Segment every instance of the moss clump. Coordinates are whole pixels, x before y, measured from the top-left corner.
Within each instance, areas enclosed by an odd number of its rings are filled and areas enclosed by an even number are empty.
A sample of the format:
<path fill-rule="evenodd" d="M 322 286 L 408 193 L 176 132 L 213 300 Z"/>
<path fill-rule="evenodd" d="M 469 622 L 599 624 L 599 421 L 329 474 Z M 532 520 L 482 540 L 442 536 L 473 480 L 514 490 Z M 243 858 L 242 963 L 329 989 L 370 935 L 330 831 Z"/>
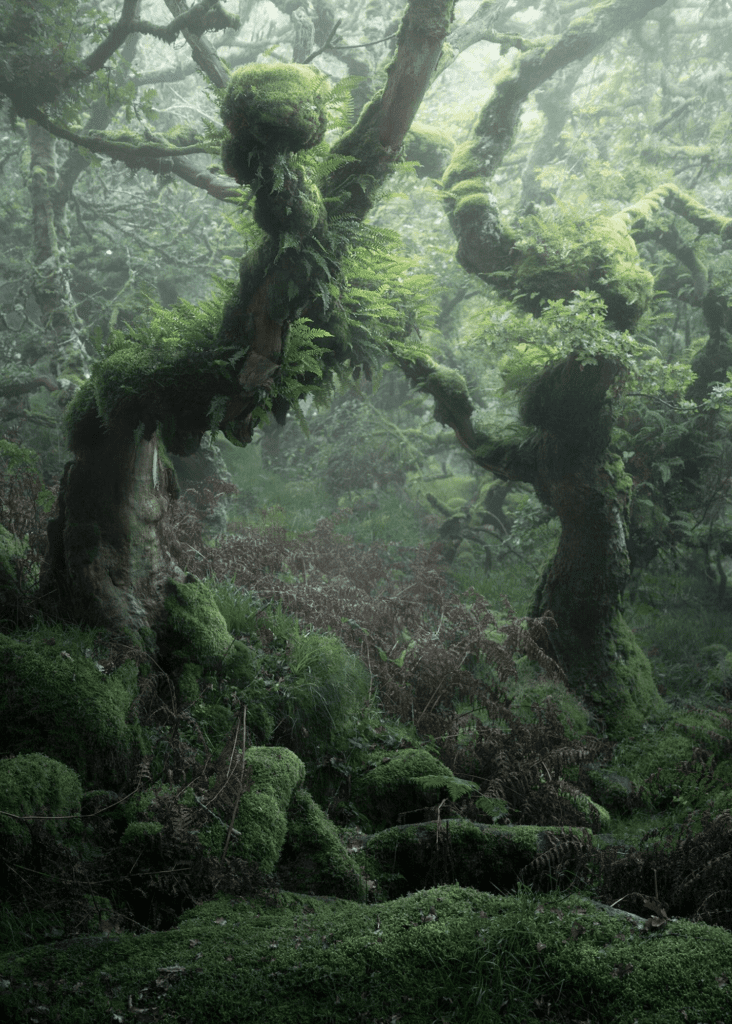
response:
<path fill-rule="evenodd" d="M 557 834 L 556 828 L 538 826 L 505 826 L 476 823 L 460 819 L 439 822 L 434 821 L 389 828 L 370 838 L 366 847 L 364 859 L 369 874 L 377 880 L 383 898 L 392 899 L 416 890 L 451 881 L 492 892 L 514 887 L 522 869 L 551 847 L 550 837 Z M 582 830 L 575 827 L 565 827 L 565 831 L 581 834 Z"/>
<path fill-rule="evenodd" d="M 606 720 L 609 734 L 615 739 L 636 735 L 650 718 L 662 719 L 668 716 L 668 709 L 659 694 L 654 681 L 651 664 L 621 614 L 614 618 L 609 634 L 606 663 L 609 678 L 603 682 L 603 692 L 593 691 L 589 695 Z"/>
<path fill-rule="evenodd" d="M 530 677 L 507 685 L 512 698 L 511 709 L 521 721 L 535 725 L 539 719 L 534 707 L 549 700 L 557 711 L 568 738 L 580 738 L 588 733 L 590 717 L 589 712 L 579 697 L 570 691 L 560 682 Z"/>
<path fill-rule="evenodd" d="M 223 1021 L 236 1020 L 249 1024 L 311 1024 L 325 1020 L 390 1020 L 397 1016 L 404 1024 L 419 1024 L 449 1016 L 466 1024 L 480 1024 L 504 1018 L 507 1004 L 516 1020 L 534 1019 L 537 1003 L 571 1015 L 623 1024 L 666 1024 L 685 1015 L 693 1021 L 728 1021 L 731 1007 L 728 986 L 723 984 L 732 954 L 732 937 L 725 929 L 673 920 L 660 932 L 648 933 L 585 898 L 544 895 L 501 896 L 446 885 L 376 906 L 290 894 L 259 900 L 221 897 L 187 912 L 177 927 L 165 932 L 42 945 L 0 959 L 0 972 L 7 983 L 0 995 L 8 1019 L 23 1018 L 36 981 L 65 980 L 43 991 L 57 1024 L 128 1015 L 130 1006 L 174 1019 Z M 175 974 L 161 969 L 175 964 Z"/>
<path fill-rule="evenodd" d="M 116 785 L 147 747 L 137 721 L 128 721 L 133 700 L 137 693 L 137 667 L 130 661 L 107 675 L 94 661 L 90 651 L 94 645 L 94 634 L 82 632 L 74 637 L 42 628 L 26 634 L 16 633 L 13 637 L 0 635 L 0 747 L 9 753 L 33 753 L 39 750 L 73 768 L 87 784 Z"/>
<path fill-rule="evenodd" d="M 151 821 L 137 821 L 129 824 L 122 835 L 120 841 L 121 845 L 135 848 L 141 850 L 148 848 L 154 844 L 156 839 L 163 832 L 163 827 L 160 823 Z"/>
<path fill-rule="evenodd" d="M 415 161 L 420 165 L 417 169 L 418 177 L 425 177 L 438 178 L 444 173 L 446 165 L 455 147 L 455 143 L 450 136 L 438 129 L 414 121 L 405 139 L 405 156 L 408 161 Z"/>
<path fill-rule="evenodd" d="M 305 766 L 291 750 L 280 747 L 252 747 L 246 753 L 246 763 L 249 781 L 247 790 L 241 795 L 233 825 L 241 834 L 232 848 L 232 853 L 252 863 L 267 873 L 272 872 L 280 857 L 287 833 L 287 811 L 294 790 L 305 780 Z M 222 825 L 212 824 L 201 831 L 200 838 L 212 853 L 220 854 L 223 850 L 227 831 Z"/>
<path fill-rule="evenodd" d="M 195 577 L 189 576 L 183 584 L 170 580 L 165 604 L 165 619 L 164 630 L 165 642 L 176 658 L 205 665 L 212 664 L 223 658 L 232 645 L 232 640 L 223 617 L 209 588 Z"/>
<path fill-rule="evenodd" d="M 164 443 L 169 452 L 182 456 L 193 454 L 198 448 L 202 434 L 213 426 L 211 409 L 214 399 L 237 394 L 236 373 L 223 357 L 220 346 L 214 358 L 213 352 L 224 306 L 232 288 L 223 287 L 220 294 L 196 306 L 182 302 L 169 309 L 157 309 L 150 323 L 127 334 L 115 331 L 105 347 L 105 357 L 94 365 L 91 379 L 82 386 L 70 404 L 66 414 L 69 443 L 75 452 L 97 444 L 102 432 L 111 425 L 133 431 L 142 424 L 144 436 L 149 437 L 159 424 Z"/>
<path fill-rule="evenodd" d="M 421 815 L 426 801 L 435 799 L 434 786 L 423 786 L 420 782 L 420 777 L 453 777 L 452 771 L 423 748 L 397 750 L 379 764 L 354 780 L 352 791 L 354 802 L 375 827 L 385 827 L 396 823 L 400 816 L 416 812 Z"/>
<path fill-rule="evenodd" d="M 606 304 L 608 320 L 619 330 L 631 330 L 647 307 L 653 293 L 653 276 L 641 266 L 636 247 L 623 218 L 603 217 L 591 220 L 569 215 L 553 217 L 532 215 L 521 220 L 521 236 L 514 242 L 513 277 L 515 290 L 524 297 L 523 304 L 537 314 L 548 300 L 571 299 L 574 291 L 596 291 Z"/>
<path fill-rule="evenodd" d="M 724 715 L 712 711 L 669 711 L 666 719 L 656 724 L 654 732 L 644 732 L 641 738 L 629 738 L 618 747 L 615 753 L 615 761 L 638 785 L 642 784 L 654 809 L 660 811 L 675 807 L 681 810 L 701 808 L 713 797 L 719 802 L 719 793 L 732 787 L 732 763 L 723 734 L 725 729 Z"/>
<path fill-rule="evenodd" d="M 289 808 L 286 841 L 278 868 L 278 875 L 284 887 L 290 890 L 364 901 L 367 893 L 365 882 L 356 869 L 343 844 L 335 827 L 325 813 L 306 790 L 298 789 L 294 794 Z"/>
<path fill-rule="evenodd" d="M 470 179 L 478 179 L 483 183 L 485 179 L 483 163 L 474 150 L 472 142 L 465 142 L 460 144 L 454 149 L 451 161 L 442 179 L 442 186 L 445 191 L 451 190 L 460 182 Z"/>
<path fill-rule="evenodd" d="M 5 815 L 37 815 L 62 816 L 79 814 L 81 805 L 81 785 L 78 775 L 64 764 L 41 753 L 32 753 L 0 759 L 0 810 L 7 813 L 0 816 L 0 845 L 11 851 L 19 852 L 31 845 L 31 835 L 27 824 Z M 45 827 L 55 830 L 55 822 L 47 822 Z"/>
<path fill-rule="evenodd" d="M 311 148 L 323 139 L 327 123 L 325 105 L 329 90 L 328 78 L 311 67 L 294 64 L 254 64 L 237 69 L 231 78 L 221 105 L 221 116 L 228 133 L 222 148 L 222 161 L 226 172 L 241 182 L 252 182 L 257 175 L 262 162 L 270 163 L 276 155 Z"/>

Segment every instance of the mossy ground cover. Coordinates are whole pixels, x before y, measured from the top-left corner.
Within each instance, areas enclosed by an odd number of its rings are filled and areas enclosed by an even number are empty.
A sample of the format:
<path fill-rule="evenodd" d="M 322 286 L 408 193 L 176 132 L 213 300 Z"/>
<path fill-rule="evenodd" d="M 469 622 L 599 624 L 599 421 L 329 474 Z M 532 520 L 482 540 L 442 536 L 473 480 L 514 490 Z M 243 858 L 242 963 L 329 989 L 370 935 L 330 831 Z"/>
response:
<path fill-rule="evenodd" d="M 73 941 L 0 958 L 1 999 L 9 1020 L 21 1020 L 35 1006 L 45 1005 L 44 1019 L 60 1024 L 85 1024 L 109 1019 L 132 1020 L 143 1014 L 156 1021 L 254 1022 L 266 1024 L 396 1020 L 418 1024 L 428 1021 L 492 1022 L 536 1019 L 552 1004 L 603 1024 L 666 1024 L 678 1020 L 728 1021 L 732 1006 L 726 974 L 732 953 L 732 938 L 727 931 L 672 920 L 660 933 L 641 930 L 629 919 L 611 915 L 582 897 L 497 896 L 447 885 L 375 906 L 282 893 L 268 900 L 220 897 L 187 913 L 177 927 L 165 933 Z"/>

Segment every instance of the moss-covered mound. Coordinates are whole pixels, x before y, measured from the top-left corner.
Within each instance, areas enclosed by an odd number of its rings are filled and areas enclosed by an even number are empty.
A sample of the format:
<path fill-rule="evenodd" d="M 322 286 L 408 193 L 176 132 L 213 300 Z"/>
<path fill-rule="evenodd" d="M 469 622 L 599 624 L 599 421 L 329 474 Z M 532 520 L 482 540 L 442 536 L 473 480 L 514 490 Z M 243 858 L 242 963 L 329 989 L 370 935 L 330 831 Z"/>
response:
<path fill-rule="evenodd" d="M 160 1022 L 267 1024 L 313 1024 L 317 1021 L 398 1021 L 408 1024 L 437 1020 L 474 1024 L 535 1019 L 542 1006 L 605 1024 L 668 1024 L 671 1020 L 728 1021 L 732 1012 L 732 1000 L 726 980 L 732 958 L 732 937 L 726 930 L 674 920 L 659 931 L 640 930 L 633 916 L 617 915 L 581 897 L 498 896 L 457 887 L 441 887 L 376 906 L 285 893 L 261 900 L 222 897 L 191 910 L 172 931 L 102 939 L 82 938 L 0 957 L 0 1005 L 9 1020 L 25 1019 L 41 1003 L 57 1024 L 81 1024 L 146 1014 Z"/>
<path fill-rule="evenodd" d="M 434 802 L 435 793 L 439 793 L 438 779 L 452 779 L 452 771 L 426 750 L 421 748 L 410 748 L 396 751 L 355 779 L 353 785 L 353 799 L 358 808 L 376 828 L 387 827 L 416 814 L 419 821 L 425 816 L 426 805 Z"/>
<path fill-rule="evenodd" d="M 129 661 L 107 674 L 92 656 L 93 634 L 87 634 L 88 648 L 83 647 L 85 635 L 68 636 L 66 644 L 58 630 L 40 628 L 31 632 L 0 636 L 0 746 L 6 753 L 31 754 L 40 751 L 74 769 L 88 785 L 116 785 L 138 761 L 147 744 L 131 707 L 137 692 L 137 666 Z"/>
<path fill-rule="evenodd" d="M 412 891 L 447 882 L 456 882 L 490 892 L 507 890 L 515 886 L 521 870 L 550 849 L 557 836 L 557 830 L 538 826 L 504 826 L 481 824 L 459 819 L 439 822 L 433 821 L 387 829 L 368 839 L 364 856 L 367 869 L 377 882 L 382 898 L 392 899 Z M 581 835 L 582 829 L 565 827 L 564 832 Z"/>
<path fill-rule="evenodd" d="M 334 825 L 306 789 L 298 789 L 294 794 L 289 808 L 286 840 L 277 870 L 279 878 L 287 890 L 340 897 L 365 901 L 367 891 L 366 883 L 350 857 Z"/>
<path fill-rule="evenodd" d="M 0 817 L 0 848 L 5 856 L 19 853 L 29 847 L 32 841 L 28 822 L 9 816 L 71 816 L 79 813 L 81 804 L 81 785 L 77 774 L 65 765 L 40 753 L 35 753 L 0 759 L 0 811 L 4 812 Z M 57 823 L 48 821 L 45 826 L 53 831 Z"/>

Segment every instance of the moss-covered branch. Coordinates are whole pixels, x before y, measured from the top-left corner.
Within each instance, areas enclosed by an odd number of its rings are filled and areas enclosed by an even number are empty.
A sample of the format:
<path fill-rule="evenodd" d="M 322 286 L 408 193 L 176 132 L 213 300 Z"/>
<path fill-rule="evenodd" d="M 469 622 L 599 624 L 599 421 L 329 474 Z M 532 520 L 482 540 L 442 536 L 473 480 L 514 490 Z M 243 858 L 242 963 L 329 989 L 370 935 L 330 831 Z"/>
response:
<path fill-rule="evenodd" d="M 84 62 L 85 72 L 90 74 L 102 68 L 109 59 L 123 44 L 131 34 L 147 34 L 169 43 L 173 43 L 179 34 L 189 32 L 199 35 L 205 32 L 239 27 L 239 18 L 230 15 L 222 8 L 219 0 L 203 0 L 188 9 L 184 9 L 166 25 L 161 25 L 136 17 L 139 0 L 124 0 L 122 11 L 117 21 L 112 27 L 105 38 L 87 57 Z"/>
<path fill-rule="evenodd" d="M 405 353 L 395 346 L 391 350 L 392 357 L 414 388 L 432 397 L 434 401 L 434 417 L 439 423 L 452 429 L 459 443 L 479 466 L 503 479 L 535 483 L 536 467 L 531 446 L 491 439 L 481 431 L 474 428 L 471 417 L 474 410 L 465 380 L 458 371 L 439 365 L 429 358 Z"/>
<path fill-rule="evenodd" d="M 458 242 L 458 259 L 463 267 L 509 295 L 535 314 L 548 299 L 570 299 L 574 291 L 592 289 L 599 293 L 608 306 L 608 318 L 619 330 L 632 327 L 646 306 L 652 290 L 651 277 L 640 268 L 627 224 L 606 219 L 593 225 L 551 225 L 538 219 L 525 226 L 523 239 L 503 223 L 487 184 L 513 143 L 522 106 L 532 91 L 570 64 L 584 60 L 608 40 L 660 4 L 660 0 L 617 0 L 596 5 L 590 13 L 574 20 L 560 38 L 537 46 L 518 56 L 512 69 L 497 83 L 492 96 L 481 111 L 471 140 L 458 147 L 444 176 L 445 205 Z M 566 239 L 571 230 L 575 236 L 570 253 L 564 244 L 555 252 L 547 234 Z"/>
<path fill-rule="evenodd" d="M 324 184 L 323 192 L 326 197 L 339 196 L 343 203 L 343 212 L 362 219 L 372 206 L 378 189 L 392 171 L 407 133 L 429 85 L 440 57 L 453 15 L 454 0 L 410 0 L 398 33 L 396 56 L 388 69 L 386 86 L 364 109 L 356 125 L 340 139 L 333 148 L 334 153 L 353 158 L 352 162 L 334 172 Z"/>

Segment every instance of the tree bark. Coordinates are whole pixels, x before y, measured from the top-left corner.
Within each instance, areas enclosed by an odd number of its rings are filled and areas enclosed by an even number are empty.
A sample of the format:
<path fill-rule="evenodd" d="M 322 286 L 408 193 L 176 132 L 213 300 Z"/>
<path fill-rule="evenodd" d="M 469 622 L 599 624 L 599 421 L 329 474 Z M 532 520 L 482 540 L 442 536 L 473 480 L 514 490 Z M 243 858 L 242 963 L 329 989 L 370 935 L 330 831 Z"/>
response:
<path fill-rule="evenodd" d="M 165 517 L 170 502 L 175 495 L 175 476 L 162 460 L 157 433 L 148 439 L 136 438 L 128 424 L 119 424 L 102 433 L 97 443 L 77 452 L 74 461 L 66 464 L 54 517 L 48 522 L 49 558 L 43 570 L 41 584 L 44 603 L 62 617 L 130 634 L 142 646 L 146 646 L 146 634 L 161 609 L 165 579 L 177 574 Z"/>

